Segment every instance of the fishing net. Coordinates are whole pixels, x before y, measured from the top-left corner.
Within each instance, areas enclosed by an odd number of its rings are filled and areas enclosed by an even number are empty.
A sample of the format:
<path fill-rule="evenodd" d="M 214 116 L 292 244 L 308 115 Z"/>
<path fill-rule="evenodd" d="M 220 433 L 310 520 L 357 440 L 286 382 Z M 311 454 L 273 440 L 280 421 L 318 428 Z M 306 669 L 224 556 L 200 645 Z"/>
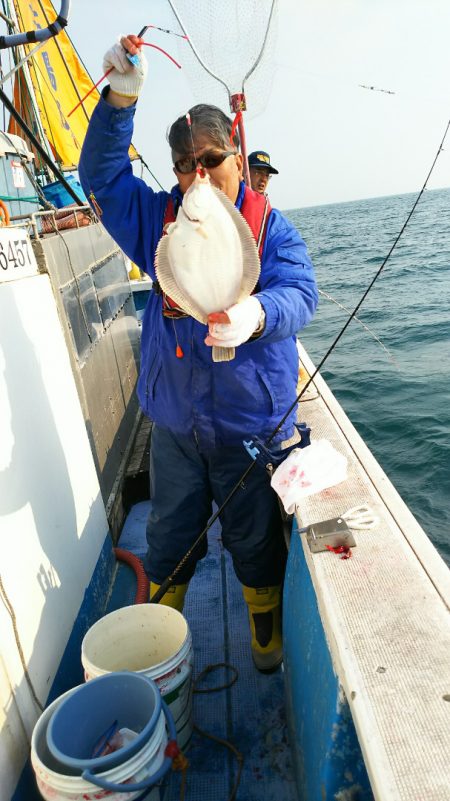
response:
<path fill-rule="evenodd" d="M 231 96 L 240 93 L 245 94 L 248 117 L 254 117 L 264 111 L 269 98 L 274 69 L 273 64 L 276 36 L 276 0 L 193 0 L 169 0 L 170 5 L 183 31 L 188 37 L 190 46 L 179 40 L 179 59 L 186 73 L 196 101 L 216 104 L 226 111 L 230 109 Z"/>

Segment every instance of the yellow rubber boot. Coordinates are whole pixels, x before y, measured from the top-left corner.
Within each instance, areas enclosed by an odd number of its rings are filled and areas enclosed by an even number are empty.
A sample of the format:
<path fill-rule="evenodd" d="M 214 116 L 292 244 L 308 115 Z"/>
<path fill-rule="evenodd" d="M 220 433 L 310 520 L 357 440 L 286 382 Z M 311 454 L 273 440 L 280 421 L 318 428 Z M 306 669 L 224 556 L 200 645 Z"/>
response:
<path fill-rule="evenodd" d="M 133 262 L 131 262 L 131 269 L 128 274 L 130 280 L 139 280 L 142 278 L 142 274 L 140 268 Z"/>
<path fill-rule="evenodd" d="M 184 600 L 188 586 L 187 582 L 186 584 L 176 585 L 172 585 L 162 597 L 159 603 L 175 609 L 180 612 L 183 612 Z M 150 583 L 150 598 L 152 598 L 161 585 L 151 582 Z"/>
<path fill-rule="evenodd" d="M 250 627 L 252 636 L 251 645 L 253 661 L 258 669 L 263 672 L 270 672 L 279 666 L 282 661 L 281 612 L 280 610 L 281 592 L 281 586 L 268 587 L 255 589 L 243 585 L 243 595 L 248 607 Z"/>

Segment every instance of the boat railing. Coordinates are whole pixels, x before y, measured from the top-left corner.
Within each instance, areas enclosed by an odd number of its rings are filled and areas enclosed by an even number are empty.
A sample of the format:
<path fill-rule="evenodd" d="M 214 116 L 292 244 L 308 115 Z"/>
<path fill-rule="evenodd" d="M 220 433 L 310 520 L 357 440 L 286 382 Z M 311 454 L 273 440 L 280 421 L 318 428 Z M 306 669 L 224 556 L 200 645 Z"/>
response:
<path fill-rule="evenodd" d="M 36 239 L 41 239 L 44 235 L 58 233 L 63 230 L 85 227 L 85 226 L 99 222 L 98 218 L 88 203 L 82 206 L 74 205 L 61 208 L 51 208 L 12 217 L 10 222 L 9 227 L 20 228 L 25 228 L 29 236 Z"/>

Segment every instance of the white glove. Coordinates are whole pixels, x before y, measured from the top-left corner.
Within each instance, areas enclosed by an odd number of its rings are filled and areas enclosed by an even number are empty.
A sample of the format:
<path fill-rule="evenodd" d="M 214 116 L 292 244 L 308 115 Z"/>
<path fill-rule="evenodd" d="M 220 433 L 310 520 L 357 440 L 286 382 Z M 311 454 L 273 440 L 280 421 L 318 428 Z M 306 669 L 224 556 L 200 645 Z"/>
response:
<path fill-rule="evenodd" d="M 209 315 L 209 331 L 204 343 L 211 346 L 228 347 L 236 347 L 248 340 L 251 336 L 260 326 L 264 314 L 262 305 L 256 297 L 250 296 L 243 301 L 230 307 L 226 312 L 230 321 L 229 323 L 215 322 L 214 318 L 221 317 L 223 313 Z"/>
<path fill-rule="evenodd" d="M 138 62 L 135 66 L 128 60 L 126 51 L 119 40 L 105 53 L 103 61 L 103 69 L 105 73 L 113 67 L 112 71 L 107 76 L 112 90 L 119 95 L 127 97 L 137 97 L 142 89 L 147 73 L 148 66 L 146 58 L 141 49 L 137 55 Z"/>

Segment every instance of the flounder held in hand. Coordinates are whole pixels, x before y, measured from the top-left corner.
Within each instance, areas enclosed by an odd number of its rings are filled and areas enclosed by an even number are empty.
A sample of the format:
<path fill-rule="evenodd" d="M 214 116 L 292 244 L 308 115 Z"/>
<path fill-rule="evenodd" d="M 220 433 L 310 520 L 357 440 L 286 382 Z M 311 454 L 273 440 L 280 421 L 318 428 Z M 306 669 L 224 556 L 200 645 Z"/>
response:
<path fill-rule="evenodd" d="M 223 311 L 248 297 L 256 286 L 260 272 L 260 262 L 256 244 L 248 223 L 225 194 L 211 185 L 209 175 L 201 176 L 197 173 L 196 178 L 185 194 L 175 222 L 168 226 L 166 235 L 162 237 L 157 248 L 155 264 L 158 281 L 163 291 L 184 311 L 200 322 L 207 324 L 209 314 Z M 213 347 L 213 361 L 222 361 L 234 358 L 234 348 Z"/>

